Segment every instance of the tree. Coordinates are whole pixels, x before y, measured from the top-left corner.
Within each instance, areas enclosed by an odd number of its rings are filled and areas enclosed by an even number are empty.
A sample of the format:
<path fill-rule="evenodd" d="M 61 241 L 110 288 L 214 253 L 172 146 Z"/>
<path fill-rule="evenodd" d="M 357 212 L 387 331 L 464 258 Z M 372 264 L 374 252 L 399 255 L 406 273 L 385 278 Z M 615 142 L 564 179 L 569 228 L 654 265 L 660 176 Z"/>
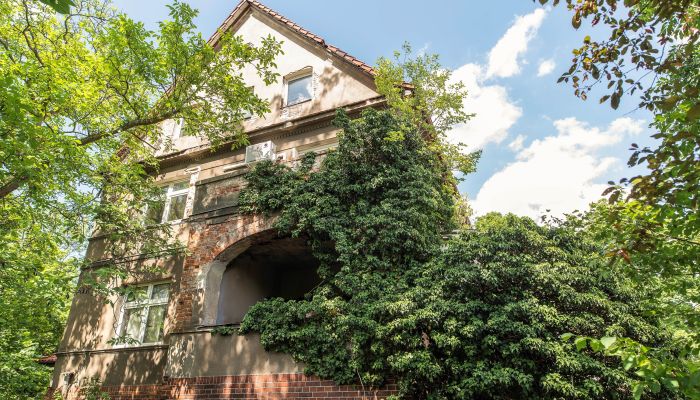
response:
<path fill-rule="evenodd" d="M 406 129 L 417 127 L 424 135 L 433 151 L 452 169 L 460 172 L 465 175 L 474 172 L 480 155 L 480 151 L 467 153 L 464 143 L 450 143 L 445 135 L 454 125 L 467 122 L 473 115 L 466 112 L 462 105 L 467 93 L 462 82 L 451 81 L 451 71 L 440 66 L 438 55 L 427 53 L 413 57 L 410 43 L 404 43 L 403 52 L 395 51 L 393 60 L 383 57 L 378 60 L 375 80 L 377 91 L 385 97 L 391 112 L 407 125 Z M 401 131 L 394 131 L 390 137 L 400 138 Z M 446 176 L 447 181 L 452 180 Z"/>
<path fill-rule="evenodd" d="M 655 295 L 646 302 L 650 310 L 665 316 L 665 323 L 676 330 L 676 339 L 684 350 L 678 353 L 668 353 L 660 349 L 649 349 L 621 338 L 625 357 L 634 357 L 634 365 L 647 384 L 642 390 L 651 390 L 668 381 L 691 398 L 700 398 L 700 312 L 698 308 L 700 281 L 698 258 L 700 250 L 700 140 L 700 53 L 698 47 L 700 36 L 700 2 L 693 0 L 668 1 L 660 0 L 594 0 L 578 1 L 566 0 L 567 7 L 573 12 L 572 25 L 577 30 L 586 20 L 606 32 L 603 41 L 584 37 L 582 46 L 573 50 L 572 66 L 558 80 L 572 84 L 575 95 L 585 100 L 602 83 L 607 82 L 608 93 L 599 98 L 601 103 L 608 102 L 616 110 L 624 99 L 639 93 L 639 106 L 655 114 L 651 127 L 655 129 L 656 147 L 643 147 L 633 144 L 628 166 L 644 167 L 643 173 L 611 183 L 607 192 L 611 205 L 595 205 L 592 211 L 581 216 L 584 227 L 608 247 L 612 268 L 631 277 L 641 287 L 656 287 Z"/>
<path fill-rule="evenodd" d="M 252 68 L 269 84 L 278 78 L 273 71 L 275 57 L 280 53 L 280 44 L 268 36 L 256 47 L 229 33 L 221 31 L 216 42 L 208 42 L 196 30 L 193 20 L 197 12 L 180 1 L 170 5 L 170 20 L 161 22 L 155 33 L 99 0 L 65 1 L 45 1 L 52 7 L 30 0 L 0 1 L 0 295 L 3 304 L 12 304 L 12 314 L 4 314 L 0 330 L 1 372 L 5 377 L 32 376 L 45 380 L 48 374 L 28 371 L 28 364 L 8 360 L 26 360 L 55 348 L 67 302 L 28 295 L 34 288 L 42 288 L 41 296 L 61 298 L 73 288 L 85 242 L 96 227 L 109 236 L 113 256 L 137 252 L 148 254 L 180 251 L 169 235 L 168 226 L 146 226 L 140 215 L 144 204 L 159 193 L 152 180 L 159 167 L 154 150 L 172 145 L 164 139 L 160 127 L 165 120 L 183 119 L 183 135 L 198 135 L 214 146 L 240 146 L 247 142 L 239 123 L 247 113 L 264 114 L 269 104 L 255 96 L 243 80 L 241 69 Z M 138 272 L 111 267 L 100 270 L 101 279 Z M 39 395 L 16 386 L 8 387 L 6 395 L 24 398 Z M 28 305 L 12 297 L 20 293 L 37 302 Z M 53 316 L 41 316 L 37 309 L 42 303 Z M 103 284 L 96 290 L 111 290 Z"/>

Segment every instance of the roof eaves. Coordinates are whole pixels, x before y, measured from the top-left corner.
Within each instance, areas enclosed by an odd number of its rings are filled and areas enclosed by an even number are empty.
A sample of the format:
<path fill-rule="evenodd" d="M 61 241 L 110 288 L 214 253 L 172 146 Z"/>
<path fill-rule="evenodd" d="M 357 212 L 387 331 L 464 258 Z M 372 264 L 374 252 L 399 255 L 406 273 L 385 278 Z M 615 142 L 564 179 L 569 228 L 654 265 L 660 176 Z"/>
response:
<path fill-rule="evenodd" d="M 308 40 L 316 44 L 323 46 L 326 50 L 335 55 L 364 73 L 374 76 L 375 72 L 374 68 L 335 46 L 327 44 L 323 38 L 302 27 L 256 0 L 241 0 L 219 27 L 215 33 L 210 37 L 209 42 L 212 46 L 216 45 L 222 32 L 230 28 L 237 14 L 244 11 L 248 7 L 254 7 L 272 18 L 289 27 Z"/>

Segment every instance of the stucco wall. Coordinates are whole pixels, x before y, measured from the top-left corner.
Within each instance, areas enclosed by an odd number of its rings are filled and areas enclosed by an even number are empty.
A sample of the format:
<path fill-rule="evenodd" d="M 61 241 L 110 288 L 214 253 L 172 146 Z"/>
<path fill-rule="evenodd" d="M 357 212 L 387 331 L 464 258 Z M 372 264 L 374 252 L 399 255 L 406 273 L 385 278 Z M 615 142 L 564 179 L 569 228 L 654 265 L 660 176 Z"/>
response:
<path fill-rule="evenodd" d="M 79 285 L 78 290 L 73 299 L 63 338 L 58 348 L 58 352 L 75 352 L 97 350 L 108 350 L 114 348 L 108 341 L 116 336 L 116 329 L 119 319 L 122 303 L 118 297 L 106 299 L 98 295 L 90 288 Z M 156 268 L 162 273 L 154 274 L 145 274 L 140 276 L 138 282 L 133 278 L 124 282 L 120 281 L 113 282 L 114 285 L 139 283 L 144 284 L 152 282 L 171 282 L 171 291 L 169 299 L 169 310 L 175 310 L 173 293 L 177 287 L 179 276 L 184 258 L 180 256 L 136 261 L 131 263 L 129 267 L 137 269 L 144 265 L 148 265 L 148 268 Z M 169 331 L 172 324 L 172 318 L 165 321 L 165 333 Z M 89 274 L 93 273 L 92 269 L 82 271 L 81 281 Z"/>
<path fill-rule="evenodd" d="M 291 373 L 303 371 L 303 366 L 297 364 L 286 354 L 267 352 L 261 346 L 258 335 L 250 335 L 240 336 L 236 335 L 224 336 L 210 333 L 205 331 L 184 333 L 171 336 L 171 340 L 168 355 L 168 360 L 165 370 L 165 375 L 172 378 L 184 377 L 259 374 Z"/>
<path fill-rule="evenodd" d="M 162 184 L 189 179 L 190 191 L 184 220 L 173 226 L 177 239 L 186 244 L 189 251 L 187 255 L 157 259 L 111 260 L 103 237 L 94 237 L 88 247 L 86 257 L 90 261 L 146 263 L 156 263 L 162 267 L 162 274 L 140 277 L 138 283 L 171 281 L 171 289 L 162 345 L 136 348 L 116 348 L 107 342 L 115 336 L 120 310 L 120 299 L 111 299 L 115 307 L 85 289 L 80 289 L 74 298 L 54 374 L 54 386 L 59 385 L 62 372 L 74 372 L 78 381 L 96 376 L 108 385 L 134 385 L 158 390 L 171 377 L 223 376 L 253 374 L 299 373 L 304 369 L 287 355 L 264 352 L 257 336 L 215 336 L 206 331 L 206 326 L 216 324 L 222 278 L 229 262 L 259 241 L 274 238 L 274 217 L 237 215 L 236 205 L 238 192 L 246 184 L 242 178 L 248 167 L 243 165 L 244 149 L 220 148 L 212 151 L 196 137 L 181 137 L 175 141 L 174 151 L 188 149 L 177 153 L 161 154 L 161 167 L 155 179 Z M 257 44 L 262 36 L 271 35 L 282 42 L 283 55 L 277 61 L 280 81 L 267 87 L 251 70 L 241 71 L 259 96 L 270 101 L 271 112 L 262 118 L 255 117 L 243 123 L 252 144 L 272 140 L 279 154 L 284 154 L 287 163 L 293 164 L 295 155 L 337 143 L 338 129 L 331 125 L 334 108 L 353 104 L 354 111 L 377 104 L 368 101 L 377 98 L 372 79 L 319 46 L 288 32 L 279 22 L 258 11 L 249 12 L 232 28 L 246 40 Z M 309 66 L 314 71 L 314 96 L 312 100 L 288 107 L 284 103 L 284 76 Z M 126 283 L 115 281 L 114 286 Z"/>
<path fill-rule="evenodd" d="M 269 100 L 270 112 L 262 117 L 255 116 L 243 122 L 243 129 L 250 131 L 292 120 L 307 115 L 337 108 L 350 104 L 377 97 L 372 78 L 346 62 L 333 55 L 324 48 L 290 32 L 277 21 L 257 10 L 250 10 L 233 28 L 235 34 L 243 37 L 243 41 L 258 45 L 264 37 L 271 36 L 282 43 L 281 48 L 284 53 L 275 60 L 277 67 L 273 70 L 281 76 L 274 84 L 266 85 L 252 66 L 232 73 L 241 73 L 245 78 L 246 83 L 253 87 L 257 97 Z M 314 86 L 313 100 L 287 107 L 284 100 L 286 87 L 284 77 L 309 67 L 313 70 Z M 172 141 L 172 149 L 162 150 L 158 154 L 165 154 L 202 145 L 205 141 L 193 136 L 181 136 Z M 164 135 L 172 135 L 174 121 L 167 121 L 162 128 Z"/>

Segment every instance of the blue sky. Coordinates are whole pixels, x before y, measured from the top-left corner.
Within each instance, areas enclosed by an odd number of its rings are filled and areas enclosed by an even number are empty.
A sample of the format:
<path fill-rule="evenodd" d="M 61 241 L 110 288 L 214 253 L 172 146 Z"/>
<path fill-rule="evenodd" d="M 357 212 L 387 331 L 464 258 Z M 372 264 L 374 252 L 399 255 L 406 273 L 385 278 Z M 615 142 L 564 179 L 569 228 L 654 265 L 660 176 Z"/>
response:
<path fill-rule="evenodd" d="M 617 111 L 598 103 L 599 91 L 586 103 L 574 97 L 570 86 L 555 83 L 559 75 L 568 68 L 572 50 L 588 33 L 595 38 L 601 32 L 571 29 L 569 12 L 564 7 L 544 8 L 529 0 L 501 0 L 491 2 L 464 0 L 435 0 L 431 2 L 412 0 L 353 1 L 307 0 L 261 0 L 264 4 L 367 63 L 373 64 L 380 56 L 389 56 L 407 40 L 415 49 L 440 54 L 442 65 L 453 70 L 455 78 L 464 81 L 472 94 L 465 104 L 466 111 L 478 113 L 476 118 L 464 126 L 456 127 L 449 137 L 484 151 L 477 172 L 467 177 L 459 189 L 468 196 L 477 214 L 493 211 L 510 212 L 536 217 L 549 210 L 555 215 L 580 209 L 598 198 L 608 181 L 632 174 L 626 167 L 629 143 L 649 144 L 649 113 L 635 110 L 637 101 L 625 99 Z M 200 30 L 208 38 L 236 5 L 236 0 L 193 0 L 189 3 L 200 11 L 197 23 Z M 116 6 L 154 30 L 158 21 L 167 17 L 166 0 L 115 0 Z"/>

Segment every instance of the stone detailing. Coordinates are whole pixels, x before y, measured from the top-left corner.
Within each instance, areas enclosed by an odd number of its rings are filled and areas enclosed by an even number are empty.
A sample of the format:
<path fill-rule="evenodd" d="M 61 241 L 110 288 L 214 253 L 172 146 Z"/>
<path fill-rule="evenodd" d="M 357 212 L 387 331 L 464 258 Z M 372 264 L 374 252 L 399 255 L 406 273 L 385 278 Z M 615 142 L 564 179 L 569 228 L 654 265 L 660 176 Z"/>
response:
<path fill-rule="evenodd" d="M 248 375 L 165 379 L 162 385 L 114 386 L 106 386 L 101 389 L 108 393 L 111 400 L 202 400 L 225 399 L 264 399 L 271 400 L 294 399 L 325 400 L 334 399 L 357 400 L 380 400 L 398 392 L 395 384 L 391 383 L 380 389 L 365 388 L 361 385 L 347 385 L 339 386 L 330 381 L 311 376 L 306 376 L 302 374 L 275 374 L 273 375 Z M 64 400 L 71 400 L 78 399 L 75 391 L 71 391 Z M 45 398 L 50 399 L 52 394 L 50 390 Z"/>

